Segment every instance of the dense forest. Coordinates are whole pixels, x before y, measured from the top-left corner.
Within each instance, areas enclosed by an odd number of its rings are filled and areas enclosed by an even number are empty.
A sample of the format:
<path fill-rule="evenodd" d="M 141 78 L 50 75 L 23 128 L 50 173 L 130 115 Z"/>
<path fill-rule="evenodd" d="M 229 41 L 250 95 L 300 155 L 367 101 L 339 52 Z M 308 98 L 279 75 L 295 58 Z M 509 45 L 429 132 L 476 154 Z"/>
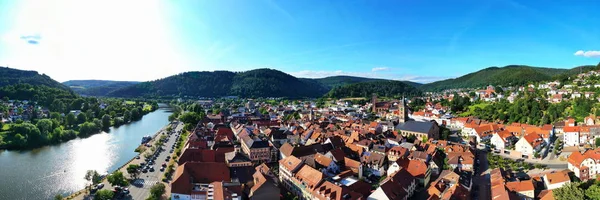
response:
<path fill-rule="evenodd" d="M 593 68 L 595 66 L 585 66 L 569 69 L 544 68 L 518 65 L 510 65 L 503 67 L 492 67 L 488 68 L 456 78 L 444 80 L 422 85 L 420 88 L 424 91 L 440 91 L 445 89 L 460 88 L 475 88 L 490 85 L 499 85 L 506 86 L 513 85 L 513 86 L 542 81 L 551 81 L 571 76 L 578 73 L 583 70 L 588 70 Z"/>
<path fill-rule="evenodd" d="M 416 88 L 400 81 L 372 81 L 370 82 L 364 82 L 346 85 L 340 87 L 336 87 L 326 94 L 326 97 L 333 98 L 356 97 L 363 97 L 370 98 L 375 92 L 378 96 L 387 97 L 399 97 L 404 96 L 408 97 L 421 95 L 421 91 Z"/>
<path fill-rule="evenodd" d="M 319 85 L 309 81 L 304 81 L 285 73 L 276 70 L 266 69 L 258 69 L 249 71 L 236 73 L 227 71 L 203 72 L 188 72 L 149 82 L 145 82 L 117 90 L 109 93 L 109 96 L 122 97 L 182 97 L 186 96 L 203 97 L 216 97 L 229 96 L 252 97 L 317 97 L 327 92 L 327 90 Z"/>
<path fill-rule="evenodd" d="M 40 85 L 46 86 L 48 87 L 60 89 L 69 90 L 68 87 L 54 80 L 48 76 L 44 74 L 40 74 L 35 71 L 31 71 L 21 70 L 5 67 L 0 67 L 0 87 L 11 85 L 21 84 Z"/>
<path fill-rule="evenodd" d="M 63 84 L 68 86 L 75 92 L 82 95 L 91 96 L 105 96 L 109 93 L 118 89 L 136 84 L 140 82 L 128 81 L 119 81 L 97 80 L 72 80 L 70 81 L 63 82 Z"/>

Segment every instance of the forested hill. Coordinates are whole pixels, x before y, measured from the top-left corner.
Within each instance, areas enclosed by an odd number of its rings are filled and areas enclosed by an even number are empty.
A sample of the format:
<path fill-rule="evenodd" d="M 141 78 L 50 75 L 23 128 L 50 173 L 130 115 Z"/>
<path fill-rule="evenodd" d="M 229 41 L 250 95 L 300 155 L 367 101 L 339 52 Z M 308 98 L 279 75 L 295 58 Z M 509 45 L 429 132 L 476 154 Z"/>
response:
<path fill-rule="evenodd" d="M 140 96 L 151 97 L 163 97 L 167 96 L 174 97 L 216 97 L 229 96 L 252 97 L 318 97 L 329 91 L 314 81 L 303 80 L 277 70 L 267 69 L 257 69 L 244 72 L 214 71 L 216 72 L 188 72 L 153 81 L 145 82 L 119 89 L 110 93 L 109 96 L 122 97 L 136 97 Z"/>
<path fill-rule="evenodd" d="M 130 81 L 121 81 L 99 80 L 71 80 L 62 83 L 68 86 L 77 93 L 79 94 L 93 96 L 104 96 L 113 91 L 121 88 L 137 84 L 140 82 Z"/>
<path fill-rule="evenodd" d="M 40 74 L 36 71 L 21 70 L 5 67 L 0 67 L 0 87 L 3 87 L 9 85 L 23 84 L 38 85 L 42 85 L 54 88 L 69 90 L 68 87 L 54 80 L 48 76 L 44 74 Z"/>
<path fill-rule="evenodd" d="M 34 71 L 21 70 L 4 67 L 0 67 L 0 98 L 8 97 L 9 99 L 30 100 L 36 101 L 43 105 L 50 105 L 54 99 L 72 98 L 76 96 L 75 93 L 66 86 L 54 80 L 48 76 Z"/>
<path fill-rule="evenodd" d="M 334 98 L 357 97 L 365 97 L 369 98 L 374 92 L 379 96 L 391 97 L 414 96 L 421 95 L 421 91 L 414 87 L 401 81 L 382 80 L 380 81 L 373 81 L 356 83 L 343 86 L 339 86 L 334 88 L 326 94 L 326 97 Z"/>
<path fill-rule="evenodd" d="M 502 85 L 506 86 L 511 85 L 524 85 L 528 83 L 543 81 L 549 81 L 557 79 L 561 76 L 567 76 L 579 73 L 580 69 L 576 68 L 570 70 L 565 69 L 534 67 L 522 65 L 510 65 L 503 67 L 492 67 L 488 68 L 456 78 L 444 80 L 422 85 L 420 89 L 424 91 L 440 91 L 445 89 L 460 88 L 471 88 L 480 87 L 488 85 Z M 590 66 L 582 66 L 582 69 L 589 69 Z"/>

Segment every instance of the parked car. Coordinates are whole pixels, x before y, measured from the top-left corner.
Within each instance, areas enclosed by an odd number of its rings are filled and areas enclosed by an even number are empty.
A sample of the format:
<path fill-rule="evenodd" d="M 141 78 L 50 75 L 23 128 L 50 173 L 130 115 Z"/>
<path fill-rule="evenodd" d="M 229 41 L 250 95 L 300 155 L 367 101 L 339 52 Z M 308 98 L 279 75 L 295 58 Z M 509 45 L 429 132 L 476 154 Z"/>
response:
<path fill-rule="evenodd" d="M 103 188 L 104 186 L 104 184 L 102 183 L 100 183 L 96 185 L 96 189 L 98 189 L 98 190 Z"/>

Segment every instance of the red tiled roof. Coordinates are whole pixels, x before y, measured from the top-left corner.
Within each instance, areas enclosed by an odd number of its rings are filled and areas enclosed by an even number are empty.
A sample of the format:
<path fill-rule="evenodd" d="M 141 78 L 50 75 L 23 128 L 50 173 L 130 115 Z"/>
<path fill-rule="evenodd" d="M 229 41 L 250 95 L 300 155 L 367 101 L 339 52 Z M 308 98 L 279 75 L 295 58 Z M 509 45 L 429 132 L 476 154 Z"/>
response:
<path fill-rule="evenodd" d="M 569 171 L 568 170 L 564 170 L 562 171 L 551 173 L 546 174 L 546 179 L 550 184 L 554 184 L 559 183 L 570 181 L 570 178 L 568 174 Z"/>
<path fill-rule="evenodd" d="M 568 162 L 577 167 L 579 167 L 585 158 L 579 151 L 574 151 L 568 158 Z"/>
<path fill-rule="evenodd" d="M 534 186 L 532 181 L 530 180 L 526 181 L 520 181 L 508 182 L 505 184 L 507 189 L 510 191 L 517 192 L 531 191 L 534 190 Z"/>
<path fill-rule="evenodd" d="M 563 129 L 563 130 L 565 133 L 568 132 L 579 132 L 581 128 L 578 126 L 565 126 Z"/>
<path fill-rule="evenodd" d="M 198 163 L 188 163 L 178 166 L 175 172 L 174 180 L 171 184 L 171 193 L 190 194 L 193 187 L 193 183 L 210 183 L 216 181 L 230 181 L 231 178 L 229 169 L 225 163 L 208 162 Z"/>

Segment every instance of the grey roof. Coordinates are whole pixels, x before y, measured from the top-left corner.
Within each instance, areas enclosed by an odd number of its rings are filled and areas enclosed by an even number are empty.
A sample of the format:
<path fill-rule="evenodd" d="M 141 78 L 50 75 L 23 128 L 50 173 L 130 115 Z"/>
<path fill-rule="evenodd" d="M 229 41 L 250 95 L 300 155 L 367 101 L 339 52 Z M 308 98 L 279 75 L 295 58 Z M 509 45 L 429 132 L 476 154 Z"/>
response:
<path fill-rule="evenodd" d="M 268 141 L 262 140 L 258 138 L 253 138 L 255 139 L 248 137 L 250 136 L 243 136 L 242 139 L 244 143 L 245 143 L 248 148 L 264 148 L 269 147 L 269 145 Z"/>
<path fill-rule="evenodd" d="M 395 129 L 398 130 L 414 132 L 421 133 L 428 133 L 431 128 L 432 128 L 434 124 L 431 122 L 410 121 L 409 121 L 406 121 L 408 122 L 398 124 Z"/>
<path fill-rule="evenodd" d="M 251 160 L 247 157 L 244 155 L 238 152 L 232 151 L 233 152 L 229 152 L 225 153 L 225 157 L 227 161 L 231 163 L 242 162 L 251 162 Z"/>

